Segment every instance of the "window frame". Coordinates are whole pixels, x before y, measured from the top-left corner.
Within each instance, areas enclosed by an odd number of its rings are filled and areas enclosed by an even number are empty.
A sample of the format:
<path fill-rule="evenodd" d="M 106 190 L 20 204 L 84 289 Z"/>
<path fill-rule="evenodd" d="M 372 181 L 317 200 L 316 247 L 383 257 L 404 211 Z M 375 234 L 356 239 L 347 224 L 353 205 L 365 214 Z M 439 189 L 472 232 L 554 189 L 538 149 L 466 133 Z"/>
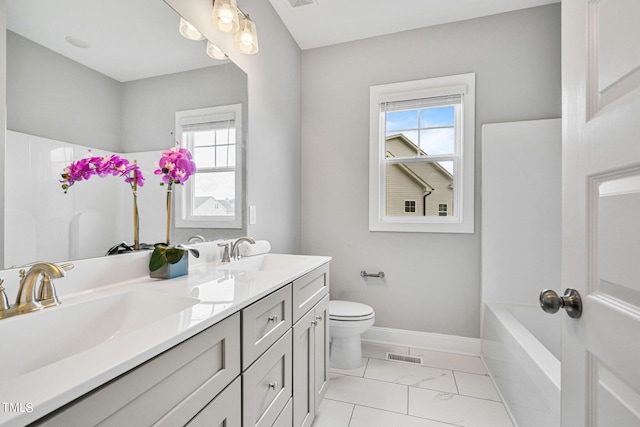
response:
<path fill-rule="evenodd" d="M 416 213 L 416 207 L 417 205 L 416 200 L 406 200 L 405 198 L 404 203 L 404 212 L 407 213 Z"/>
<path fill-rule="evenodd" d="M 192 205 L 191 201 L 194 196 L 195 175 L 181 186 L 173 187 L 181 189 L 176 192 L 175 219 L 175 228 L 208 228 L 239 229 L 243 228 L 244 212 L 243 159 L 242 136 L 242 104 L 230 104 L 220 106 L 180 111 L 176 112 L 175 133 L 177 140 L 184 147 L 193 152 L 193 147 L 189 147 L 184 141 L 185 126 L 228 120 L 234 120 L 235 134 L 235 167 L 234 171 L 235 187 L 235 211 L 233 216 L 224 217 L 224 216 L 205 215 L 194 216 L 191 210 Z M 211 167 L 205 170 L 210 172 Z"/>
<path fill-rule="evenodd" d="M 369 231 L 460 233 L 474 233 L 474 182 L 475 150 L 475 72 L 457 75 L 380 85 L 370 86 L 370 128 L 369 161 Z M 381 103 L 416 99 L 442 97 L 451 95 L 462 95 L 459 136 L 454 155 L 438 156 L 393 158 L 394 162 L 409 161 L 454 161 L 454 195 L 453 204 L 456 208 L 455 215 L 446 217 L 434 216 L 387 216 L 385 211 L 386 171 L 387 162 L 386 151 L 385 113 L 380 109 Z"/>

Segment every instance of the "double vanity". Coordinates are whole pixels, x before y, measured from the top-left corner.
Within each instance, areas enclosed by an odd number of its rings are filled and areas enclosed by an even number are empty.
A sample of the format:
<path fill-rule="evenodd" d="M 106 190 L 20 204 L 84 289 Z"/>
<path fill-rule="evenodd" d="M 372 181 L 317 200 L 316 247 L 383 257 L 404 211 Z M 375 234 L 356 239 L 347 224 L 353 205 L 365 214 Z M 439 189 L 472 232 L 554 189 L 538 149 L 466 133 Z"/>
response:
<path fill-rule="evenodd" d="M 265 254 L 228 263 L 210 261 L 192 265 L 188 276 L 160 281 L 141 276 L 93 287 L 83 284 L 69 287 L 75 292 L 63 293 L 66 278 L 55 279 L 62 305 L 0 320 L 1 364 L 0 374 L 0 426 L 45 425 L 85 426 L 89 425 L 228 426 L 310 426 L 326 390 L 328 378 L 329 322 L 329 257 Z M 135 254 L 142 263 L 145 254 Z"/>

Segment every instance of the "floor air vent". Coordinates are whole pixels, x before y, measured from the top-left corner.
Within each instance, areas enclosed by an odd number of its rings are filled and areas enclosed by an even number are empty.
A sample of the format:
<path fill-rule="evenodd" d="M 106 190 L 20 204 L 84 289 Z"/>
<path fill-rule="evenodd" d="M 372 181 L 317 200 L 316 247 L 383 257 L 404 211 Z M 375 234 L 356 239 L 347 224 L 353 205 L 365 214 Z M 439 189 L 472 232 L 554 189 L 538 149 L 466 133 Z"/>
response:
<path fill-rule="evenodd" d="M 386 360 L 394 361 L 413 364 L 422 365 L 423 361 L 422 357 L 418 356 L 414 356 L 387 352 L 386 355 Z"/>

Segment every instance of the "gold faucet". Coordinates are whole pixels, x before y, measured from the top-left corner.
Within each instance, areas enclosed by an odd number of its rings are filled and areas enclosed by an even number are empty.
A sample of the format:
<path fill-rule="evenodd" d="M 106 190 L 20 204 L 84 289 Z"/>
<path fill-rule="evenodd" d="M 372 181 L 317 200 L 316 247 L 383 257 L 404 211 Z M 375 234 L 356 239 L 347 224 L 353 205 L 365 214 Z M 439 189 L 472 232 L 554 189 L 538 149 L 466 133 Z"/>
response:
<path fill-rule="evenodd" d="M 51 279 L 65 277 L 65 268 L 49 262 L 38 262 L 33 264 L 27 272 L 23 269 L 20 270 L 20 284 L 15 305 L 7 307 L 4 303 L 0 308 L 0 318 L 13 316 L 39 310 L 48 307 L 61 304 L 56 294 L 55 288 Z M 38 293 L 36 285 L 37 280 L 42 274 L 42 280 Z"/>

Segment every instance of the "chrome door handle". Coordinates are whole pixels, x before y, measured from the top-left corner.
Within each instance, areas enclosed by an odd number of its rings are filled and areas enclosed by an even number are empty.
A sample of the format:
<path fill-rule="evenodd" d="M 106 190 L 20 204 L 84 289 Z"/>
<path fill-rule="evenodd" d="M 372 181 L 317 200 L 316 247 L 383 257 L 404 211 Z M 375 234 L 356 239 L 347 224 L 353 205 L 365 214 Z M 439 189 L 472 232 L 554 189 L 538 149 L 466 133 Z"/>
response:
<path fill-rule="evenodd" d="M 580 295 L 577 290 L 569 288 L 565 290 L 564 295 L 560 297 L 555 291 L 547 289 L 541 292 L 539 298 L 540 305 L 543 310 L 544 311 L 552 314 L 558 312 L 560 308 L 564 308 L 569 316 L 576 319 L 580 317 L 582 313 L 582 303 Z"/>

